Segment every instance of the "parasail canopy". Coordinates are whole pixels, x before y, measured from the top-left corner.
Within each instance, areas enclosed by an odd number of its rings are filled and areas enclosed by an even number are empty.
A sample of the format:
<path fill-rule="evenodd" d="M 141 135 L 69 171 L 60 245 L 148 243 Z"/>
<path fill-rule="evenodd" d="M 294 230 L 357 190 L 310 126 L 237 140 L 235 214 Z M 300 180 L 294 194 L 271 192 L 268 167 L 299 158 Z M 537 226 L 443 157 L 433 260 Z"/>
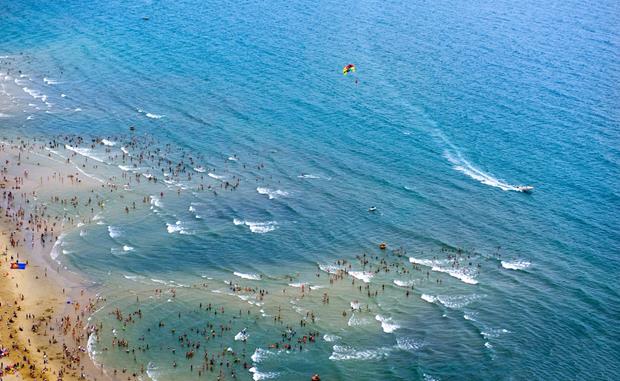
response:
<path fill-rule="evenodd" d="M 356 70 L 356 69 L 355 65 L 351 64 L 347 64 L 342 70 L 343 74 L 346 75 L 351 72 L 355 72 Z"/>

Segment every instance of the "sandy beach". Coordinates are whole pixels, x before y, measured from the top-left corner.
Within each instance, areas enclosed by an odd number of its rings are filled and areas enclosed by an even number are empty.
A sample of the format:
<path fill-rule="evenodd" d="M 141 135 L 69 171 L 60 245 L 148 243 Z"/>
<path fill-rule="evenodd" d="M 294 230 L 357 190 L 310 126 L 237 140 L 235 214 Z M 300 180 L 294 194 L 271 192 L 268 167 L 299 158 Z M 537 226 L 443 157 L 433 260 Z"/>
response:
<path fill-rule="evenodd" d="M 54 162 L 33 146 L 18 145 L 2 142 L 0 156 L 3 165 L 2 172 L 2 219 L 0 225 L 1 270 L 0 293 L 0 346 L 3 351 L 1 380 L 102 380 L 109 379 L 89 358 L 86 349 L 89 333 L 92 329 L 88 328 L 88 312 L 96 306 L 95 298 L 84 290 L 84 283 L 76 275 L 65 271 L 51 260 L 50 254 L 56 238 L 66 229 L 71 229 L 71 223 L 53 214 L 37 213 L 37 194 L 42 190 L 67 196 L 71 187 L 76 189 L 101 185 L 87 180 L 73 181 L 73 172 L 68 164 Z M 17 262 L 25 264 L 25 269 L 12 269 L 12 264 Z"/>

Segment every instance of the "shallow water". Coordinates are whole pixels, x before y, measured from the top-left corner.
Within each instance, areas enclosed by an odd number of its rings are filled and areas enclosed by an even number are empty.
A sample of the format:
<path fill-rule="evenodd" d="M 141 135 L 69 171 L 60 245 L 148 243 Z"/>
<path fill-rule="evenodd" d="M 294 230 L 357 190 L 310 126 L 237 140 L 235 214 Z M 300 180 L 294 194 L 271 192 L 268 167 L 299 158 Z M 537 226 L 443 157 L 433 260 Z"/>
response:
<path fill-rule="evenodd" d="M 607 1 L 590 6 L 575 2 L 527 3 L 495 2 L 478 4 L 370 2 L 352 4 L 287 2 L 216 4 L 187 1 L 164 4 L 154 2 L 54 3 L 21 2 L 1 4 L 0 55 L 2 77 L 0 123 L 3 135 L 41 137 L 76 134 L 108 139 L 103 144 L 55 147 L 59 160 L 75 153 L 83 171 L 101 180 L 124 173 L 142 178 L 123 192 L 110 194 L 97 219 L 66 235 L 57 259 L 96 282 L 92 290 L 107 296 L 107 305 L 92 318 L 105 324 L 99 342 L 91 342 L 98 362 L 136 370 L 144 363 L 152 380 L 195 379 L 201 354 L 186 362 L 176 336 L 208 324 L 230 324 L 230 331 L 207 343 L 202 334 L 193 333 L 211 353 L 227 347 L 244 354 L 254 373 L 239 368 L 239 378 L 308 379 L 313 372 L 330 379 L 465 379 L 615 379 L 620 373 L 616 361 L 620 297 L 613 284 L 618 275 L 619 95 L 615 85 L 620 81 L 618 4 Z M 300 332 L 319 330 L 321 339 L 300 351 L 268 351 L 268 344 L 278 340 L 287 323 Z M 183 175 L 165 177 L 154 159 L 138 164 L 129 160 L 146 147 L 160 147 L 161 158 L 185 162 Z M 403 266 L 412 273 L 382 272 L 371 277 L 354 259 L 364 252 Z M 340 258 L 353 262 L 352 273 L 332 286 L 325 272 Z M 271 291 L 261 307 L 249 292 L 229 295 L 226 281 Z M 129 355 L 117 349 L 108 351 L 114 332 L 136 346 L 150 344 L 149 351 Z M 145 317 L 125 328 L 110 314 L 117 306 L 127 313 L 140 307 Z M 402 258 L 376 248 L 379 241 L 408 251 Z M 198 309 L 200 303 L 226 307 L 222 318 Z M 315 311 L 319 320 L 302 329 L 297 326 L 307 311 Z M 455 248 L 465 249 L 457 268 L 446 256 Z M 342 76 L 340 68 L 354 62 L 359 69 L 354 76 Z M 220 183 L 241 180 L 236 191 L 219 190 Z M 321 287 L 301 299 L 300 283 Z M 377 297 L 367 298 L 358 285 L 381 291 Z M 233 338 L 245 327 L 250 334 L 246 344 Z M 200 182 L 217 188 L 218 195 L 196 189 Z M 135 200 L 139 210 L 124 215 L 127 200 Z M 177 294 L 153 295 L 154 288 L 176 289 Z M 533 194 L 517 192 L 518 185 L 534 185 Z M 153 333 L 161 319 L 166 321 L 163 335 Z M 357 300 L 364 311 L 351 313 L 351 303 Z M 330 305 L 322 304 L 322 292 L 330 292 Z M 284 323 L 273 322 L 279 305 Z M 141 198 L 155 195 L 146 206 Z"/>

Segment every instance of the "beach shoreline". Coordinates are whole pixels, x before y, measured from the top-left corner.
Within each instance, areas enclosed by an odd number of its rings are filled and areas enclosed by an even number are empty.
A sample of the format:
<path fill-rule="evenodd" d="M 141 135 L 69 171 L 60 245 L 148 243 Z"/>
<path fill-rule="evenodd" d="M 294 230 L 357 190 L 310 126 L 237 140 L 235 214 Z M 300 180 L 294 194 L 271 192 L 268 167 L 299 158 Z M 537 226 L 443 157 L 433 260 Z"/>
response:
<path fill-rule="evenodd" d="M 8 354 L 0 359 L 4 372 L 0 379 L 5 380 L 21 379 L 30 380 L 111 380 L 91 359 L 86 349 L 89 334 L 88 315 L 97 303 L 97 297 L 87 291 L 88 282 L 51 259 L 50 255 L 59 236 L 71 229 L 70 224 L 43 221 L 43 217 L 33 218 L 32 204 L 37 200 L 37 192 L 48 185 L 43 183 L 43 175 L 54 173 L 52 181 L 58 182 L 61 173 L 71 173 L 66 165 L 48 160 L 39 153 L 36 165 L 22 162 L 22 155 L 30 155 L 25 146 L 2 142 L 0 159 L 4 163 L 2 185 L 3 196 L 1 205 L 2 217 L 0 221 L 1 274 L 0 293 L 0 346 L 8 350 Z M 11 265 L 16 262 L 27 264 L 24 270 L 12 269 Z M 58 190 L 64 190 L 71 181 L 61 181 Z M 45 229 L 40 240 L 35 238 L 35 232 L 43 231 L 43 225 Z M 41 174 L 41 182 L 37 184 L 35 180 L 37 174 Z"/>

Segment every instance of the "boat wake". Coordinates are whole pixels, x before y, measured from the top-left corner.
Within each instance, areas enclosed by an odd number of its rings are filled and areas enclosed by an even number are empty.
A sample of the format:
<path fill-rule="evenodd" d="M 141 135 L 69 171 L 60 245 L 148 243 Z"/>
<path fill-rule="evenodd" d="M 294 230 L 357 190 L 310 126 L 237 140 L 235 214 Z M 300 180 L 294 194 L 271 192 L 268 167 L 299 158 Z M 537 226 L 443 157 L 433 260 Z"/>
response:
<path fill-rule="evenodd" d="M 505 191 L 513 191 L 517 192 L 528 193 L 532 191 L 534 187 L 519 185 L 513 185 L 505 182 L 480 169 L 466 159 L 459 150 L 442 132 L 436 129 L 431 133 L 434 136 L 444 144 L 448 146 L 448 148 L 444 150 L 443 156 L 452 164 L 454 169 L 483 184 L 501 189 Z"/>
<path fill-rule="evenodd" d="M 533 188 L 525 186 L 512 185 L 498 179 L 476 167 L 463 157 L 460 153 L 452 154 L 449 150 L 444 151 L 444 156 L 449 162 L 453 164 L 453 168 L 458 171 L 483 184 L 498 188 L 507 191 L 524 192 L 531 191 Z"/>

